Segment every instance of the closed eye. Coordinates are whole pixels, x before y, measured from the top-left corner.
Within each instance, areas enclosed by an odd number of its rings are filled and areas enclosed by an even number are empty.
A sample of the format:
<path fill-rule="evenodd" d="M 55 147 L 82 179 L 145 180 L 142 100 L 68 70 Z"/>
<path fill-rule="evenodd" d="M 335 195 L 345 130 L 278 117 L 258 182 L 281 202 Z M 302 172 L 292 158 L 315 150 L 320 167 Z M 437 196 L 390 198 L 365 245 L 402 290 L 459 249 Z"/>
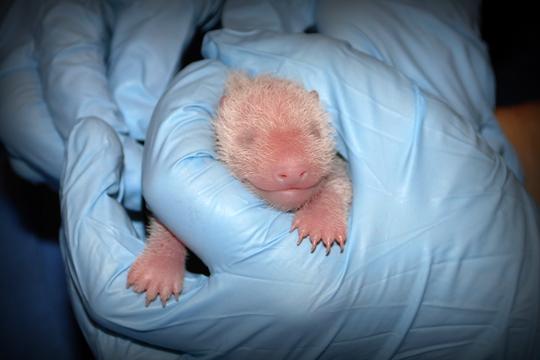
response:
<path fill-rule="evenodd" d="M 238 139 L 240 144 L 246 146 L 252 145 L 255 141 L 256 137 L 255 132 L 250 130 L 246 130 L 240 135 Z"/>

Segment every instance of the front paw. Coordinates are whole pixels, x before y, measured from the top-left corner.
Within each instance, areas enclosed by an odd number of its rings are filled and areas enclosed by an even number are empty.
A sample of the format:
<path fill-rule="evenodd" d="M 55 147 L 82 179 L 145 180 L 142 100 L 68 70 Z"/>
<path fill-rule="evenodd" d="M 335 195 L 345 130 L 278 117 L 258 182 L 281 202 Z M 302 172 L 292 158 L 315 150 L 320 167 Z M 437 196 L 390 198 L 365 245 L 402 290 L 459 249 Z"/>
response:
<path fill-rule="evenodd" d="M 183 287 L 184 271 L 184 259 L 178 256 L 172 255 L 158 254 L 146 249 L 135 261 L 128 273 L 127 286 L 132 287 L 134 291 L 141 293 L 146 291 L 146 307 L 159 296 L 163 306 L 173 294 L 177 300 Z"/>
<path fill-rule="evenodd" d="M 320 242 L 323 243 L 326 249 L 326 254 L 328 255 L 334 242 L 338 244 L 342 252 L 343 251 L 347 236 L 346 215 L 329 211 L 327 208 L 314 206 L 312 207 L 302 208 L 297 211 L 290 231 L 297 229 L 299 237 L 297 244 L 300 245 L 304 238 L 309 237 L 312 244 L 311 251 L 313 253 Z"/>

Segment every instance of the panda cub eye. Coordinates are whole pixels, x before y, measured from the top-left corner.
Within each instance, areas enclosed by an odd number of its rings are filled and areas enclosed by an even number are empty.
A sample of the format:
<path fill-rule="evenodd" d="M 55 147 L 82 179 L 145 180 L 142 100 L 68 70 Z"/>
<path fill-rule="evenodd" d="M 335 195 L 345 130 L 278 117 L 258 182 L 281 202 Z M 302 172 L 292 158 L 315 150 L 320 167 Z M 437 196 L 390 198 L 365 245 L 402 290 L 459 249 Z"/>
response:
<path fill-rule="evenodd" d="M 240 144 L 245 146 L 249 146 L 253 144 L 255 142 L 256 136 L 255 132 L 252 130 L 245 130 L 240 134 L 238 139 Z"/>
<path fill-rule="evenodd" d="M 310 134 L 317 139 L 319 139 L 321 138 L 321 134 L 319 128 L 315 126 L 313 126 L 310 130 Z"/>

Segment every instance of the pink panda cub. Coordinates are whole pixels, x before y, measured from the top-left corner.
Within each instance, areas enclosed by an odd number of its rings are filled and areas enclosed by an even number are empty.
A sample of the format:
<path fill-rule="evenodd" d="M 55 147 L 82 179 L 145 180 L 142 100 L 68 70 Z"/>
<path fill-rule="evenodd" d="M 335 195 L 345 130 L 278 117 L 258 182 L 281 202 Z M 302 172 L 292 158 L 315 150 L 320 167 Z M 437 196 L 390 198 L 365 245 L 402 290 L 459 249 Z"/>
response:
<path fill-rule="evenodd" d="M 328 116 L 321 104 L 316 90 L 309 92 L 295 82 L 268 75 L 252 77 L 240 72 L 230 73 L 214 122 L 218 158 L 231 170 L 232 174 L 256 194 L 275 208 L 285 211 L 294 211 L 295 215 L 291 230 L 298 229 L 298 245 L 304 238 L 310 237 L 312 253 L 320 242 L 325 246 L 328 255 L 335 241 L 343 251 L 346 239 L 347 216 L 352 196 L 352 186 L 347 173 L 346 164 L 336 153 L 332 130 Z M 178 296 L 182 290 L 186 252 L 185 246 L 157 220 L 151 216 L 146 248 L 136 260 L 128 274 L 128 285 L 138 292 L 146 292 L 147 305 L 159 295 L 164 306 L 170 295 Z"/>

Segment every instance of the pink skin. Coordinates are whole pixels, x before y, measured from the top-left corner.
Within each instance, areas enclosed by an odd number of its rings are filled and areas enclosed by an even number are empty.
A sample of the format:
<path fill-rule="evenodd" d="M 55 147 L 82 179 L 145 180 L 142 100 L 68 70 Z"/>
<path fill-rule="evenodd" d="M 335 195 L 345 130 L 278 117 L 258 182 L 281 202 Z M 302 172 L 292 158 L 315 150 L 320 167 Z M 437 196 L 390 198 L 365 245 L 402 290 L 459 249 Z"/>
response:
<path fill-rule="evenodd" d="M 146 291 L 146 307 L 159 295 L 163 306 L 164 306 L 171 295 L 174 295 L 177 300 L 183 286 L 185 266 L 185 260 L 187 251 L 183 243 L 176 238 L 173 234 L 158 221 L 154 217 L 150 217 L 149 231 L 149 235 L 145 249 L 138 257 L 128 273 L 127 286 L 132 287 L 134 291 L 141 293 Z"/>
<path fill-rule="evenodd" d="M 214 122 L 216 133 L 216 148 L 219 159 L 229 167 L 234 176 L 241 180 L 255 193 L 276 208 L 285 211 L 296 211 L 291 230 L 298 230 L 298 246 L 306 236 L 310 238 L 312 254 L 320 242 L 324 245 L 328 255 L 334 242 L 343 250 L 346 239 L 346 222 L 352 194 L 352 189 L 344 161 L 335 154 L 332 132 L 327 117 L 316 92 L 309 92 L 293 82 L 268 76 L 251 78 L 241 73 L 232 73 L 229 79 Z M 182 288 L 186 250 L 183 244 L 158 221 L 151 217 L 147 245 L 128 273 L 128 285 L 138 292 L 146 292 L 146 304 L 151 303 L 159 294 L 163 307 L 172 294 L 177 298 Z"/>
<path fill-rule="evenodd" d="M 272 149 L 267 155 L 266 160 L 258 164 L 250 164 L 258 167 L 257 172 L 251 172 L 239 173 L 237 177 L 243 179 L 255 193 L 275 207 L 285 211 L 289 211 L 298 209 L 317 194 L 321 189 L 324 173 L 313 164 L 306 160 L 307 154 L 303 146 L 295 145 L 298 140 L 298 134 L 294 132 L 291 134 L 281 131 L 270 132 L 268 139 L 256 139 L 260 142 L 266 142 L 265 146 Z"/>

